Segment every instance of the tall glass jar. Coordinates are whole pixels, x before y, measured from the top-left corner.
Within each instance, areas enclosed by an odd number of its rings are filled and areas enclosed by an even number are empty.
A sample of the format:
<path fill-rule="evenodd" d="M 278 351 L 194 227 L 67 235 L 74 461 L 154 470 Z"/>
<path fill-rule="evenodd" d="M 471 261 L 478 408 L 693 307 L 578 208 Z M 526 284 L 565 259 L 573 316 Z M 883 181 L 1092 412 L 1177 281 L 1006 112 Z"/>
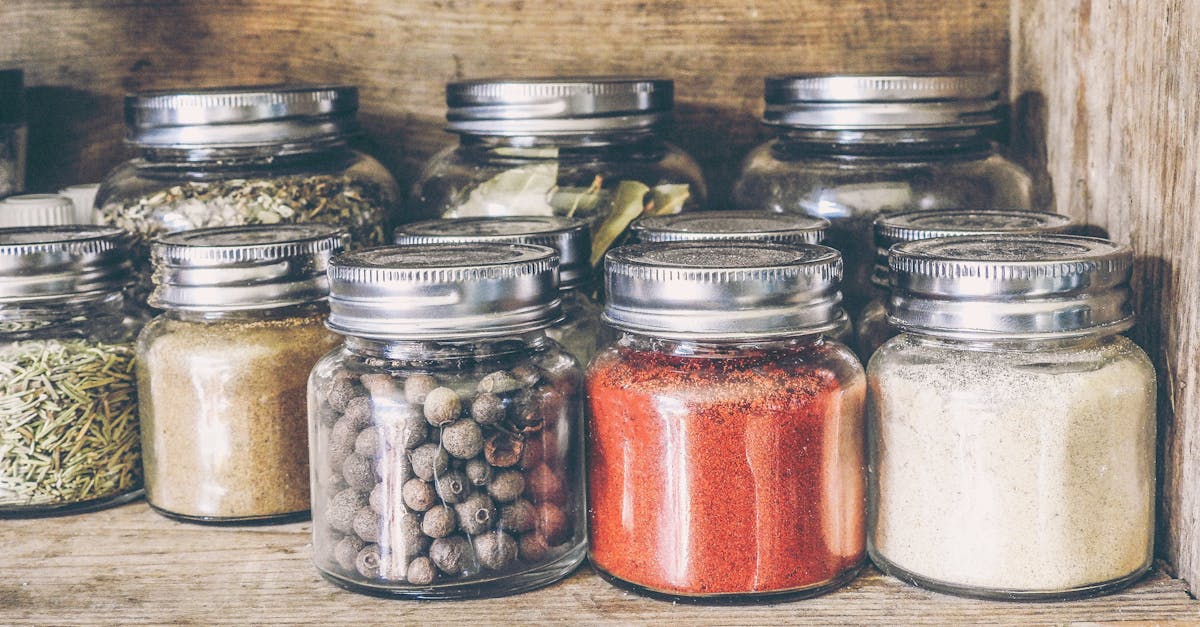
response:
<path fill-rule="evenodd" d="M 546 329 L 562 316 L 557 283 L 557 255 L 552 249 L 535 245 L 470 243 L 387 247 L 345 254 L 331 262 L 331 328 L 346 336 L 345 346 L 324 357 L 311 372 L 309 395 L 315 565 L 326 578 L 348 589 L 372 594 L 425 599 L 481 597 L 516 593 L 547 585 L 568 575 L 583 559 L 585 537 L 580 418 L 582 378 L 578 362 L 546 335 Z"/>
<path fill-rule="evenodd" d="M 882 216 L 875 220 L 873 232 L 876 250 L 876 263 L 871 277 L 872 297 L 863 308 L 855 324 L 855 349 L 865 364 L 877 348 L 899 332 L 888 323 L 885 306 L 889 286 L 888 253 L 891 246 L 900 243 L 932 238 L 997 234 L 1048 234 L 1067 233 L 1075 227 L 1075 222 L 1068 216 L 1044 212 L 969 210 L 964 209 L 904 212 Z"/>
<path fill-rule="evenodd" d="M 412 191 L 411 209 L 419 216 L 453 218 L 516 215 L 581 217 L 593 226 L 591 264 L 598 266 L 606 250 L 623 239 L 629 223 L 641 215 L 671 214 L 703 206 L 706 192 L 700 168 L 690 156 L 661 138 L 673 107 L 674 81 L 659 78 L 599 78 L 493 79 L 449 83 L 446 89 L 448 130 L 459 135 L 459 143 L 436 154 L 426 166 Z"/>
<path fill-rule="evenodd" d="M 27 128 L 23 73 L 20 69 L 0 69 L 0 199 L 24 192 L 28 132 Z"/>
<path fill-rule="evenodd" d="M 395 232 L 396 243 L 400 245 L 479 242 L 535 244 L 553 248 L 560 254 L 559 281 L 563 319 L 545 330 L 547 335 L 566 349 L 581 364 L 587 364 L 595 353 L 600 332 L 600 308 L 591 295 L 594 291 L 592 267 L 589 260 L 591 241 L 588 223 L 582 219 L 550 216 L 523 217 L 468 218 L 453 220 L 435 220 L 418 222 L 398 227 Z"/>
<path fill-rule="evenodd" d="M 1151 567 L 1154 532 L 1155 462 L 1155 373 L 1146 353 L 1120 334 L 1134 322 L 1129 283 L 1133 258 L 1130 248 L 1104 240 L 1058 235 L 925 239 L 893 246 L 890 261 L 893 279 L 888 318 L 905 332 L 877 350 L 868 368 L 871 472 L 868 543 L 872 559 L 884 571 L 910 583 L 953 594 L 1004 599 L 1066 598 L 1106 593 L 1134 582 Z"/>
<path fill-rule="evenodd" d="M 965 207 L 1022 211 L 1036 207 L 1030 176 L 1021 167 L 1000 155 L 990 136 L 1000 117 L 1001 78 L 989 75 L 951 74 L 916 76 L 861 76 L 843 75 L 781 76 L 766 78 L 763 123 L 773 128 L 775 137 L 748 154 L 734 189 L 735 204 L 739 209 L 802 213 L 830 219 L 829 244 L 843 252 L 846 265 L 845 293 L 848 312 L 855 318 L 870 297 L 870 277 L 875 258 L 870 225 L 880 213 Z"/>
<path fill-rule="evenodd" d="M 837 252 L 824 246 L 714 241 L 638 244 L 607 253 L 605 320 L 621 333 L 618 340 L 598 353 L 587 372 L 589 538 L 591 563 L 610 581 L 638 592 L 680 600 L 765 600 L 818 594 L 849 581 L 863 562 L 865 513 L 864 374 L 850 349 L 822 335 L 837 324 L 841 262 Z"/>
<path fill-rule="evenodd" d="M 138 339 L 138 381 L 147 500 L 153 509 L 169 517 L 192 522 L 233 523 L 276 521 L 305 517 L 309 509 L 306 391 L 308 375 L 315 362 L 340 343 L 340 337 L 325 328 L 328 258 L 342 250 L 348 239 L 345 232 L 324 224 L 205 228 L 161 236 L 152 246 L 155 286 L 148 302 L 163 312 L 144 328 Z"/>
<path fill-rule="evenodd" d="M 358 88 L 347 86 L 282 86 L 141 92 L 125 99 L 129 142 L 140 151 L 139 157 L 121 164 L 105 178 L 95 200 L 101 223 L 118 226 L 132 233 L 141 287 L 135 294 L 140 302 L 150 292 L 149 244 L 157 235 L 205 227 L 312 222 L 331 224 L 348 230 L 355 246 L 388 244 L 391 228 L 398 215 L 399 190 L 390 174 L 375 159 L 349 147 L 348 141 L 357 133 Z"/>
<path fill-rule="evenodd" d="M 122 290 L 129 278 L 128 237 L 115 228 L 62 226 L 0 229 L 0 407 L 0 516 L 31 516 L 83 511 L 127 502 L 141 495 L 142 479 L 134 372 L 134 337 L 142 321 L 124 315 Z"/>

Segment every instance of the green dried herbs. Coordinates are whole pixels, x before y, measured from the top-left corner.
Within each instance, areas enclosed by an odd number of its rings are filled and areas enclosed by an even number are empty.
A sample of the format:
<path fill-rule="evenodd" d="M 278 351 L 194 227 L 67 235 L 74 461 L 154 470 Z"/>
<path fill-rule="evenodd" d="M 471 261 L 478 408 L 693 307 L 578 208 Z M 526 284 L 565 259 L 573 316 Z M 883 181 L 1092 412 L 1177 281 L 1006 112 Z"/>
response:
<path fill-rule="evenodd" d="M 17 341 L 0 348 L 0 510 L 19 507 L 66 505 L 121 495 L 141 486 L 140 454 L 133 345 L 95 342 L 82 339 Z"/>

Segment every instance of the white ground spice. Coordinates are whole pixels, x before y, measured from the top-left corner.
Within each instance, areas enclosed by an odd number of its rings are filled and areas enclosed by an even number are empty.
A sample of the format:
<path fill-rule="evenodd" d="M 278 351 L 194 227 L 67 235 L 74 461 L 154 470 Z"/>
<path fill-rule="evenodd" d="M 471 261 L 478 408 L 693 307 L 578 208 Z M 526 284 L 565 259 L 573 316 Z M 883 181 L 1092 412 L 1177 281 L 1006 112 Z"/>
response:
<path fill-rule="evenodd" d="M 1151 559 L 1153 535 L 1155 393 L 1153 369 L 1145 355 L 1130 340 L 1117 336 L 1080 349 L 1025 353 L 954 350 L 901 336 L 882 348 L 870 364 L 870 421 L 872 432 L 872 554 L 916 576 L 952 585 L 998 591 L 1065 591 L 1116 580 L 1141 571 Z"/>

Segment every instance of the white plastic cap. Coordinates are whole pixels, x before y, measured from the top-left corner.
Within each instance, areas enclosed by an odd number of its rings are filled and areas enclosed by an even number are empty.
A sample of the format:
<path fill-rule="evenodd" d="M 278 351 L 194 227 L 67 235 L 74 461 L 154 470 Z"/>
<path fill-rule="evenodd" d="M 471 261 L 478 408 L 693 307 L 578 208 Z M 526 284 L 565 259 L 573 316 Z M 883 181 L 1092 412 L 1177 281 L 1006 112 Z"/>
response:
<path fill-rule="evenodd" d="M 56 193 L 72 200 L 75 208 L 75 221 L 79 224 L 96 224 L 96 217 L 93 207 L 100 183 L 89 183 L 69 186 L 61 189 Z"/>
<path fill-rule="evenodd" d="M 0 227 L 54 226 L 76 224 L 75 206 L 72 200 L 64 196 L 53 194 L 30 194 L 7 197 L 0 202 Z"/>

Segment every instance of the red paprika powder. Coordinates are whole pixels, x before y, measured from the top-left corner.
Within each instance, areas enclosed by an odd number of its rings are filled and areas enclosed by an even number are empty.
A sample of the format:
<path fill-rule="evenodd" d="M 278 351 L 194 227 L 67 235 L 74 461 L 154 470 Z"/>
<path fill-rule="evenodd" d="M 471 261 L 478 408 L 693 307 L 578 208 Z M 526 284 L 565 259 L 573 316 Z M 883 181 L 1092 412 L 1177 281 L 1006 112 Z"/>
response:
<path fill-rule="evenodd" d="M 610 304 L 605 318 L 625 333 L 593 361 L 586 380 L 589 401 L 588 467 L 590 555 L 595 566 L 612 579 L 649 592 L 685 598 L 817 593 L 840 585 L 854 575 L 864 556 L 865 484 L 863 416 L 865 385 L 861 366 L 847 347 L 811 331 L 828 328 L 841 315 L 834 276 L 833 296 L 813 285 L 815 270 L 791 259 L 800 280 L 735 289 L 706 294 L 698 285 L 692 296 L 680 286 L 635 286 L 637 294 L 673 294 L 678 301 L 661 305 L 657 316 L 636 317 L 656 305 L 626 302 L 622 278 L 607 283 Z M 805 312 L 789 312 L 807 289 L 818 302 Z M 685 317 L 674 316 L 692 297 L 700 311 Z M 745 272 L 743 281 L 759 281 L 779 273 Z M 761 259 L 724 260 L 724 265 L 762 264 Z M 766 298 L 788 288 L 796 292 L 789 299 Z M 708 326 L 713 339 L 688 339 Z M 677 268 L 663 277 L 664 281 L 681 280 Z M 740 274 L 723 274 L 723 281 L 735 281 Z M 610 261 L 609 273 L 623 267 Z M 722 302 L 731 310 L 718 316 Z"/>

